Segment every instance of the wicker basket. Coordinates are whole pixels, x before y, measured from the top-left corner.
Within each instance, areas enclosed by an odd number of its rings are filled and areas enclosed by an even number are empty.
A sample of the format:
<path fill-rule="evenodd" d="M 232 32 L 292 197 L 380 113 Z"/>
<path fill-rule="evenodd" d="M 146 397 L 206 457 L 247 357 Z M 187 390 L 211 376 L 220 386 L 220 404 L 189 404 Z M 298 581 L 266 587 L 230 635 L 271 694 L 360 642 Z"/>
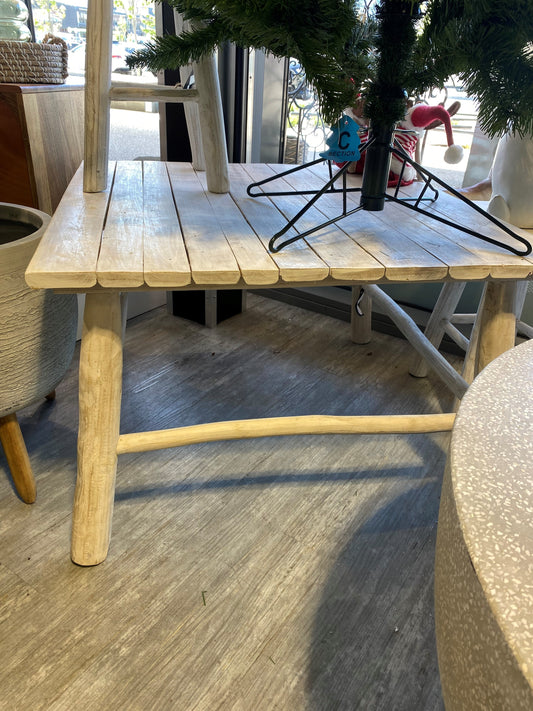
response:
<path fill-rule="evenodd" d="M 61 39 L 47 34 L 42 43 L 32 43 L 13 41 L 0 41 L 0 82 L 7 83 L 54 84 L 63 84 L 68 76 L 68 51 L 66 43 Z"/>

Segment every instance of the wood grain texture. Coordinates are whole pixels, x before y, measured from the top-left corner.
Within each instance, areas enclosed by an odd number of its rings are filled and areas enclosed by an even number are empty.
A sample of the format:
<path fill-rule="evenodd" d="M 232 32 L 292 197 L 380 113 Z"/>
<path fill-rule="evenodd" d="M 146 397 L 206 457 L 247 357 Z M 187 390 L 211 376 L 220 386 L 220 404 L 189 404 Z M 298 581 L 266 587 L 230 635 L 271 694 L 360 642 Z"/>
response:
<path fill-rule="evenodd" d="M 119 294 L 113 293 L 87 294 L 85 304 L 79 378 L 80 383 L 78 446 L 78 470 L 73 513 L 71 557 L 73 561 L 81 565 L 94 565 L 105 559 L 110 540 L 117 460 L 116 447 L 119 434 L 122 384 L 122 307 Z"/>
<path fill-rule="evenodd" d="M 147 284 L 154 287 L 181 286 L 189 284 L 191 280 L 191 270 L 168 178 L 166 164 L 159 162 L 145 162 L 143 168 L 143 262 L 144 278 Z"/>
<path fill-rule="evenodd" d="M 26 272 L 26 281 L 32 288 L 52 288 L 71 287 L 90 288 L 98 282 L 96 275 L 104 222 L 107 210 L 112 177 L 114 169 L 114 163 L 109 171 L 110 178 L 107 190 L 92 194 L 82 192 L 83 168 L 77 171 L 42 240 Z"/>
<path fill-rule="evenodd" d="M 422 355 L 428 366 L 438 374 L 458 398 L 462 398 L 468 387 L 467 381 L 463 379 L 441 353 L 432 346 L 421 333 L 413 319 L 404 312 L 385 292 L 375 285 L 367 285 L 367 292 L 374 303 L 392 319 L 395 324 L 419 354 Z"/>
<path fill-rule="evenodd" d="M 0 84 L 0 200 L 38 208 L 50 215 L 55 210 L 71 178 L 81 163 L 83 146 L 83 91 L 81 86 L 60 86 L 36 87 L 34 91 L 30 86 L 16 85 L 10 86 Z"/>
<path fill-rule="evenodd" d="M 230 440 L 277 436 L 325 434 L 405 434 L 450 431 L 456 415 L 452 414 L 423 415 L 344 416 L 336 415 L 314 415 L 294 417 L 262 418 L 216 422 L 163 430 L 120 435 L 117 446 L 117 453 L 151 451 L 159 449 L 220 440 Z"/>
<path fill-rule="evenodd" d="M 109 95 L 111 101 L 138 101 L 153 102 L 162 101 L 166 103 L 180 103 L 197 102 L 199 94 L 198 90 L 192 89 L 179 89 L 174 87 L 143 85 L 125 82 L 114 85 L 112 83 Z"/>
<path fill-rule="evenodd" d="M 132 287 L 141 286 L 144 282 L 144 261 L 143 257 L 144 241 L 144 206 L 143 183 L 143 163 L 136 161 L 125 161 L 117 164 L 99 253 L 97 268 L 97 282 L 104 287 Z M 89 239 L 93 236 L 88 234 Z"/>
<path fill-rule="evenodd" d="M 225 284 L 236 284 L 240 278 L 240 270 L 234 255 L 219 224 L 218 217 L 194 172 L 184 170 L 180 163 L 168 164 L 168 170 L 176 204 L 180 217 L 180 222 L 191 266 L 191 279 L 199 285 Z"/>
<path fill-rule="evenodd" d="M 222 104 L 218 75 L 214 55 L 203 57 L 196 62 L 191 63 L 199 92 L 198 101 L 198 115 L 200 124 L 208 188 L 213 193 L 227 193 L 230 188 L 228 169 L 228 161 Z"/>
<path fill-rule="evenodd" d="M 121 710 L 270 711 L 391 711 L 442 711 L 433 627 L 433 564 L 439 494 L 449 434 L 359 437 L 292 437 L 205 444 L 148 454 L 129 454 L 120 459 L 114 515 L 114 534 L 108 562 L 90 570 L 71 565 L 68 556 L 71 504 L 74 490 L 78 376 L 75 365 L 58 389 L 57 401 L 27 409 L 20 416 L 39 488 L 39 506 L 27 507 L 15 498 L 7 476 L 0 476 L 0 531 L 1 707 L 23 711 Z M 250 294 L 249 310 L 211 330 L 168 315 L 162 309 L 129 322 L 126 334 L 122 431 L 195 423 L 207 417 L 223 420 L 277 414 L 304 415 L 310 412 L 358 414 L 448 411 L 452 398 L 436 377 L 414 380 L 407 373 L 411 348 L 403 341 L 375 332 L 371 347 L 351 344 L 348 324 Z"/>
<path fill-rule="evenodd" d="M 466 285 L 466 282 L 451 282 L 443 285 L 424 332 L 427 339 L 437 348 L 439 348 L 446 329 L 446 324 L 451 318 L 460 299 Z M 418 353 L 410 368 L 410 373 L 415 377 L 426 377 L 428 369 L 426 362 Z"/>
<path fill-rule="evenodd" d="M 70 186 L 46 237 L 46 250 L 39 252 L 28 273 L 32 286 L 83 290 L 98 283 L 117 289 L 154 288 L 227 288 L 238 285 L 269 286 L 326 285 L 386 282 L 417 282 L 485 279 L 496 271 L 507 279 L 532 277 L 533 265 L 527 260 L 496 249 L 487 250 L 481 240 L 465 249 L 462 233 L 440 235 L 434 224 L 405 216 L 393 204 L 381 213 L 358 212 L 276 253 L 269 253 L 269 241 L 306 202 L 299 196 L 249 197 L 246 190 L 254 178 L 277 174 L 281 166 L 230 165 L 231 192 L 221 197 L 207 190 L 207 176 L 194 171 L 190 164 L 168 163 L 167 172 L 146 164 L 148 184 L 143 185 L 142 164 L 117 163 L 114 185 L 110 177 L 107 190 L 99 197 L 81 191 L 76 177 Z M 307 228 L 341 213 L 342 197 L 329 193 L 320 198 L 297 229 Z M 311 186 L 324 185 L 324 169 L 316 167 L 297 178 L 286 176 L 285 185 L 298 185 L 305 177 Z M 148 248 L 151 256 L 146 261 L 143 245 L 160 244 L 159 228 L 166 234 L 164 250 Z M 154 196 L 160 193 L 164 227 L 155 218 Z M 182 257 L 183 239 L 191 271 Z M 175 219 L 170 199 L 169 188 L 178 212 Z M 348 198 L 352 206 L 358 203 L 353 194 Z M 173 240 L 178 254 L 171 256 Z M 293 227 L 286 237 L 298 234 Z M 142 194 L 149 188 L 151 197 Z"/>
<path fill-rule="evenodd" d="M 360 247 L 339 227 L 333 224 L 308 236 L 302 243 L 318 255 L 323 262 L 328 265 L 330 276 L 340 280 L 350 280 L 356 275 L 369 280 L 378 279 L 384 275 L 383 266 L 371 255 Z M 272 201 L 288 222 L 293 219 L 309 201 L 310 196 L 289 195 L 272 197 Z M 272 189 L 280 191 L 288 191 L 309 188 L 309 184 L 305 177 L 294 173 L 284 179 L 281 178 L 274 183 L 264 186 L 264 190 Z M 325 215 L 314 205 L 302 217 L 295 226 L 296 230 L 301 233 L 313 228 L 325 221 Z M 252 181 L 260 181 L 274 176 L 276 172 L 272 167 L 259 164 L 252 164 L 244 166 Z"/>
<path fill-rule="evenodd" d="M 523 247 L 496 226 L 463 202 L 446 193 L 441 191 L 438 199 L 433 205 L 432 209 L 436 212 L 453 217 L 459 223 L 463 222 L 473 229 L 478 229 L 480 233 L 497 239 L 505 244 L 509 244 L 522 249 Z M 504 279 L 511 276 L 506 257 L 508 253 L 500 247 L 496 246 L 464 233 L 457 233 L 461 235 L 460 241 L 470 252 L 478 254 L 490 267 L 490 275 L 495 279 Z M 530 254 L 528 257 L 518 257 L 512 271 L 513 278 L 518 278 L 521 271 L 527 279 L 531 274 L 533 258 Z M 508 224 L 508 226 L 531 242 L 531 232 Z M 479 203 L 480 208 L 486 207 L 485 203 Z"/>
<path fill-rule="evenodd" d="M 207 192 L 207 198 L 218 219 L 221 228 L 239 265 L 242 277 L 246 284 L 258 287 L 278 283 L 280 276 L 279 269 L 272 256 L 268 253 L 263 244 L 255 235 L 249 223 L 239 209 L 231 195 L 223 195 Z M 197 176 L 203 188 L 207 191 L 207 182 L 203 173 L 198 173 Z"/>
<path fill-rule="evenodd" d="M 79 89 L 72 91 L 24 94 L 24 101 L 33 168 L 35 178 L 39 208 L 52 215 L 72 177 L 81 164 L 83 141 L 83 92 Z"/>
<path fill-rule="evenodd" d="M 266 197 L 253 198 L 246 195 L 246 188 L 252 181 L 243 166 L 233 164 L 229 166 L 232 194 L 236 203 L 247 221 L 251 226 L 266 250 L 271 237 L 286 225 L 287 220 L 271 201 Z M 305 242 L 296 242 L 288 249 L 271 256 L 278 267 L 281 279 L 285 282 L 304 281 L 310 281 L 319 282 L 329 276 L 329 268 Z M 287 232 L 288 238 L 297 233 L 292 229 Z"/>
<path fill-rule="evenodd" d="M 485 278 L 490 275 L 495 279 L 519 278 L 522 273 L 526 279 L 531 277 L 531 267 L 532 257 L 517 257 L 510 266 L 509 253 L 501 247 L 485 242 L 480 239 L 404 208 L 388 204 L 382 213 L 374 213 L 378 219 L 387 218 L 387 213 L 397 218 L 394 222 L 397 229 L 423 248 L 448 263 L 450 276 L 456 280 L 479 278 Z M 438 198 L 435 202 L 426 204 L 426 210 L 443 216 L 459 225 L 463 224 L 503 243 L 518 246 L 514 240 L 487 219 L 463 202 L 440 189 Z M 404 196 L 417 195 L 420 189 L 417 183 L 401 190 Z M 327 177 L 327 172 L 324 165 L 313 166 L 313 171 L 324 181 Z M 529 231 L 510 226 L 518 233 L 530 241 L 532 236 Z M 349 184 L 360 185 L 361 176 L 349 175 Z M 358 203 L 357 193 L 350 197 L 351 203 Z"/>
<path fill-rule="evenodd" d="M 112 0 L 91 0 L 87 8 L 85 94 L 84 149 L 84 175 L 83 188 L 87 193 L 104 191 L 107 186 L 110 119 L 111 60 L 112 46 L 112 25 L 113 5 Z"/>
<path fill-rule="evenodd" d="M 347 229 L 352 230 L 357 225 L 355 236 L 357 243 L 381 262 L 385 268 L 385 276 L 392 281 L 410 280 L 414 278 L 427 281 L 442 280 L 448 276 L 448 268 L 444 260 L 436 257 L 424 247 L 414 240 L 409 224 L 405 225 L 403 219 L 399 220 L 397 215 L 389 212 L 387 204 L 387 213 L 361 211 L 352 216 L 353 223 L 347 223 Z M 339 215 L 342 210 L 342 194 L 325 195 L 324 209 L 333 210 Z M 324 182 L 329 176 L 325 165 L 320 164 L 312 167 L 312 172 Z M 353 207 L 359 206 L 360 193 L 348 193 L 348 203 Z M 338 224 L 343 230 L 345 221 L 341 220 Z M 355 184 L 360 183 L 356 179 Z"/>
<path fill-rule="evenodd" d="M 366 292 L 363 285 L 356 285 L 352 287 L 351 296 L 351 314 L 350 318 L 351 338 L 354 343 L 363 345 L 370 342 L 372 329 L 371 323 L 372 313 L 372 303 L 371 299 Z"/>
<path fill-rule="evenodd" d="M 38 206 L 34 173 L 31 169 L 31 158 L 22 97 L 14 94 L 0 91 L 0 197 L 1 201 L 37 208 Z"/>
<path fill-rule="evenodd" d="M 515 345 L 516 329 L 517 320 L 515 311 L 517 286 L 516 282 L 491 282 L 486 284 L 476 320 L 480 320 L 480 329 L 479 342 L 476 351 L 475 371 L 476 375 L 490 362 Z"/>
<path fill-rule="evenodd" d="M 192 164 L 195 169 L 204 172 L 206 167 L 201 132 L 198 103 L 185 102 L 184 109 L 187 129 L 192 157 Z M 190 29 L 190 22 L 183 19 L 183 15 L 174 9 L 173 14 L 175 32 L 178 36 Z M 187 82 L 193 73 L 192 65 L 190 64 L 179 67 L 181 85 L 185 86 Z"/>

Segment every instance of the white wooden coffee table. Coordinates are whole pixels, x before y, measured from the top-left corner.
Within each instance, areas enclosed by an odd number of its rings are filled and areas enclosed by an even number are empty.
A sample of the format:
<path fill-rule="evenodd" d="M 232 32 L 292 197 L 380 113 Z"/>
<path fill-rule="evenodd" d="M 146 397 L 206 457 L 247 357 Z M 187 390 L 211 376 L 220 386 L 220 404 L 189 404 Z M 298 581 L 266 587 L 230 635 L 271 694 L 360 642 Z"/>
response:
<path fill-rule="evenodd" d="M 514 297 L 516 281 L 532 278 L 533 259 L 518 256 L 389 203 L 383 212 L 357 212 L 274 255 L 268 252 L 268 240 L 304 205 L 305 197 L 251 198 L 246 195 L 246 185 L 280 171 L 280 165 L 230 165 L 231 193 L 223 194 L 206 193 L 204 174 L 196 172 L 189 164 L 156 162 L 122 162 L 110 165 L 108 190 L 100 193 L 82 193 L 81 170 L 72 181 L 26 274 L 31 287 L 86 293 L 79 385 L 78 473 L 73 516 L 72 559 L 80 565 L 94 565 L 105 559 L 109 545 L 118 454 L 209 440 L 300 433 L 404 432 L 450 430 L 455 414 L 366 417 L 294 417 L 211 424 L 155 432 L 119 433 L 122 380 L 122 294 L 136 290 L 249 289 L 307 286 L 363 285 L 373 298 L 381 301 L 415 346 L 460 398 L 468 385 L 424 339 L 408 319 L 375 284 L 415 282 L 486 281 L 487 286 L 469 359 L 476 358 L 476 371 L 515 343 Z M 302 230 L 339 212 L 341 196 L 326 195 L 306 214 L 298 229 Z M 480 218 L 455 198 L 443 194 L 433 209 L 452 211 L 458 221 L 474 226 Z M 294 188 L 314 186 L 324 182 L 324 167 L 318 166 L 286 178 Z"/>

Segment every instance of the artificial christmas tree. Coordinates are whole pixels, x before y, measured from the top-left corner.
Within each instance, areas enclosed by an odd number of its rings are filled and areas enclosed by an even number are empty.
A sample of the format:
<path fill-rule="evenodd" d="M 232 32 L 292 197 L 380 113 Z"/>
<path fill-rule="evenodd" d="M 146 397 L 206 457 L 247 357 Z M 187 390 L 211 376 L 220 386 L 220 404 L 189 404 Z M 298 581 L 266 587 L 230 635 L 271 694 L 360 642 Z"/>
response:
<path fill-rule="evenodd" d="M 350 0 L 168 0 L 169 4 L 191 21 L 193 29 L 178 36 L 159 37 L 129 60 L 131 66 L 145 66 L 154 71 L 178 67 L 213 51 L 223 42 L 229 40 L 243 46 L 264 49 L 279 57 L 292 56 L 299 60 L 317 91 L 325 118 L 332 123 L 341 119 L 343 110 L 362 95 L 370 125 L 369 141 L 363 146 L 365 162 L 361 192 L 361 209 L 376 211 L 383 210 L 392 155 L 414 166 L 408 154 L 394 145 L 394 130 L 406 114 L 406 98 L 442 85 L 449 76 L 456 75 L 470 95 L 479 101 L 480 126 L 491 136 L 510 129 L 521 135 L 533 134 L 533 0 L 381 0 L 375 4 L 375 11 L 363 13 L 372 3 Z M 492 219 L 525 246 L 525 250 L 506 247 L 519 254 L 528 254 L 531 250 L 529 243 Z M 426 170 L 426 190 L 433 181 L 445 185 Z M 501 244 L 476 232 L 470 232 L 490 242 Z M 332 179 L 326 189 L 334 189 Z"/>

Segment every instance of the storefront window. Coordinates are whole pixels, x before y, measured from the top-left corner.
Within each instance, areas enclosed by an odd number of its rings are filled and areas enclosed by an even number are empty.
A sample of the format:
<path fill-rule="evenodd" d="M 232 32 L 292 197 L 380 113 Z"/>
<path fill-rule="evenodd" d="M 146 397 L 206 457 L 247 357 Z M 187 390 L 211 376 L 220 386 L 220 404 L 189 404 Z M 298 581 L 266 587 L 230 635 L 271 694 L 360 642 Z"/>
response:
<path fill-rule="evenodd" d="M 46 34 L 50 33 L 65 40 L 69 49 L 69 81 L 82 82 L 85 74 L 86 27 L 87 17 L 87 0 L 32 0 L 33 17 L 37 42 L 41 41 Z M 141 102 L 111 104 L 110 160 L 133 159 L 140 157 L 159 159 L 160 151 L 158 104 Z M 156 77 L 147 71 L 133 77 L 126 63 L 127 55 L 155 35 L 154 3 L 149 0 L 115 0 L 113 16 L 112 81 L 116 82 L 133 80 L 144 83 L 156 83 Z"/>
<path fill-rule="evenodd" d="M 37 41 L 41 40 L 46 34 L 51 33 L 64 39 L 71 48 L 85 41 L 85 36 L 87 13 L 87 0 L 32 0 L 33 16 Z M 154 6 L 152 0 L 115 0 L 113 18 L 113 41 L 124 45 L 131 50 L 154 36 L 155 32 L 155 21 Z"/>

